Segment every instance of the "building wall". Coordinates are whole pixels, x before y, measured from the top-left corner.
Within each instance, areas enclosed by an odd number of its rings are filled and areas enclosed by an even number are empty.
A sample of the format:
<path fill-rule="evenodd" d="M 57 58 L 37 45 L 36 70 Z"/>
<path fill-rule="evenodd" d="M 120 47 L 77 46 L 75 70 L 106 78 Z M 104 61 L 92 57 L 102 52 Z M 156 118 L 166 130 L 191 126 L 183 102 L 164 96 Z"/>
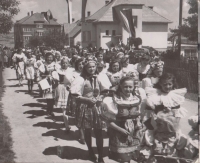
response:
<path fill-rule="evenodd" d="M 119 24 L 109 23 L 99 23 L 96 28 L 97 30 L 96 39 L 97 37 L 97 48 L 102 47 L 104 49 L 109 49 L 111 44 L 113 43 L 115 45 L 119 43 L 119 39 L 121 39 L 121 34 L 122 36 L 121 29 L 121 28 Z M 116 36 L 112 35 L 112 31 L 115 30 L 115 35 Z M 109 35 L 106 35 L 106 30 L 110 31 L 109 32 Z"/>
<path fill-rule="evenodd" d="M 81 40 L 82 38 L 81 35 L 82 37 L 81 31 L 74 39 L 74 45 L 78 44 L 76 43 L 79 42 L 81 43 L 82 46 Z"/>
<path fill-rule="evenodd" d="M 44 33 L 42 35 L 46 32 L 50 30 L 54 30 L 55 29 L 56 31 L 60 31 L 61 30 L 61 26 L 59 25 L 43 25 L 43 28 L 37 28 L 36 24 L 28 25 L 26 25 L 22 24 L 21 26 L 23 33 L 23 46 L 26 46 L 28 43 L 31 36 L 38 36 L 38 32 Z"/>
<path fill-rule="evenodd" d="M 142 37 L 141 37 L 143 42 L 143 46 L 150 46 L 156 49 L 167 49 L 167 44 L 168 44 L 167 40 L 168 34 L 168 24 L 166 23 L 147 23 L 143 22 L 142 25 Z"/>
<path fill-rule="evenodd" d="M 81 36 L 82 34 L 81 38 L 82 36 L 82 46 L 85 47 L 86 47 L 90 44 L 93 44 L 91 45 L 96 46 L 96 40 L 97 42 L 96 35 L 96 26 L 92 23 L 82 23 Z M 89 40 L 88 37 L 88 32 L 91 32 L 91 37 Z M 84 34 L 85 33 L 86 38 L 84 41 Z"/>

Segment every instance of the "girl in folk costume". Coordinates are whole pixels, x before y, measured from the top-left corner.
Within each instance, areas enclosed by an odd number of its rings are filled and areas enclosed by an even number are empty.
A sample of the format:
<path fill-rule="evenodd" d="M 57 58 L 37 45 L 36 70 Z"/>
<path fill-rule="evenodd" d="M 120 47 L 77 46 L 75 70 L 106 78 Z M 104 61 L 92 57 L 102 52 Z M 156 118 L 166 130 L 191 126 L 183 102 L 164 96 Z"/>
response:
<path fill-rule="evenodd" d="M 36 61 L 34 65 L 34 66 L 36 73 L 36 80 L 38 83 L 41 79 L 41 74 L 39 68 L 40 66 L 44 64 L 45 60 L 43 60 L 41 54 L 40 56 L 41 52 L 40 54 L 36 56 Z"/>
<path fill-rule="evenodd" d="M 179 119 L 185 117 L 187 111 L 183 108 L 180 106 L 184 101 L 185 100 L 184 96 L 187 92 L 187 89 L 185 88 L 180 89 L 176 89 L 177 87 L 175 76 L 169 73 L 165 73 L 160 77 L 158 85 L 158 88 L 153 88 L 147 87 L 145 90 L 147 94 L 147 105 L 149 106 L 147 109 L 147 114 L 148 112 L 151 113 L 156 114 L 161 111 L 167 112 L 171 112 L 173 115 L 173 116 L 178 118 Z M 147 115 L 147 119 L 151 115 Z"/>
<path fill-rule="evenodd" d="M 179 128 L 179 118 L 174 116 L 172 112 L 168 112 L 160 111 L 157 115 L 156 119 L 151 118 L 151 119 L 152 120 L 145 124 L 148 130 L 145 131 L 145 134 L 141 148 L 137 154 L 134 158 L 137 162 L 148 163 L 163 163 L 174 162 L 192 163 L 197 159 L 198 155 L 198 140 L 194 141 L 182 134 Z"/>
<path fill-rule="evenodd" d="M 68 68 L 69 64 L 69 63 L 68 59 L 64 58 L 61 61 L 61 68 L 56 70 L 57 71 L 52 72 L 52 76 L 59 79 L 59 83 L 57 87 L 55 88 L 54 92 L 55 108 L 62 108 L 63 112 L 63 116 L 66 129 L 67 133 L 70 129 L 68 122 L 68 116 L 66 116 L 66 110 L 69 94 L 69 90 L 71 83 L 72 82 L 74 78 L 73 78 L 71 70 Z"/>
<path fill-rule="evenodd" d="M 91 58 L 86 58 L 85 64 L 82 71 L 81 76 L 76 78 L 73 82 L 71 86 L 71 93 L 78 96 L 76 100 L 77 102 L 77 112 L 79 113 L 78 118 L 77 127 L 80 128 L 84 128 L 85 130 L 85 141 L 87 145 L 89 152 L 90 160 L 95 161 L 97 159 L 93 151 L 92 146 L 92 137 L 91 133 L 93 128 L 94 128 L 94 132 L 96 137 L 96 141 L 98 153 L 99 155 L 98 162 L 104 162 L 103 159 L 103 137 L 102 132 L 103 124 L 100 117 L 99 113 L 100 109 L 101 98 L 100 94 L 104 92 L 105 91 L 109 90 L 111 84 L 108 78 L 105 74 L 102 73 L 98 75 L 96 71 L 96 66 L 97 62 L 94 57 L 89 57 Z"/>
<path fill-rule="evenodd" d="M 149 71 L 146 79 L 145 77 L 142 81 L 142 88 L 146 89 L 144 88 L 148 87 L 152 87 L 156 86 L 157 82 L 158 84 L 159 79 L 162 75 L 163 74 L 164 62 L 162 61 L 155 61 L 151 63 L 150 64 L 151 69 L 150 67 Z"/>
<path fill-rule="evenodd" d="M 102 117 L 106 120 L 109 127 L 108 129 L 109 141 L 109 158 L 121 163 L 127 162 L 131 161 L 134 151 L 138 149 L 142 140 L 143 134 L 142 135 L 143 126 L 141 122 L 140 115 L 140 105 L 143 100 L 139 94 L 135 92 L 135 85 L 134 81 L 132 77 L 126 76 L 121 79 L 117 90 L 113 97 L 108 97 L 104 98 L 102 106 Z"/>
<path fill-rule="evenodd" d="M 12 59 L 13 61 L 16 65 L 16 69 L 18 76 L 19 82 L 19 86 L 22 86 L 22 82 L 24 78 L 25 63 L 24 63 L 26 59 L 26 57 L 24 53 L 23 54 L 22 49 L 18 49 L 17 53 L 15 53 Z"/>
<path fill-rule="evenodd" d="M 53 53 L 47 52 L 45 56 L 46 56 L 45 63 L 41 65 L 40 65 L 39 69 L 41 73 L 41 75 L 43 79 L 39 83 L 40 88 L 44 91 L 44 98 L 46 98 L 47 104 L 47 114 L 53 116 L 54 116 L 53 111 L 54 100 L 53 95 L 54 84 L 56 83 L 56 80 L 59 80 L 56 77 L 54 78 L 53 79 L 52 72 L 60 68 L 54 61 L 54 55 L 52 54 Z"/>
<path fill-rule="evenodd" d="M 110 62 L 108 70 L 106 74 L 108 77 L 112 85 L 112 87 L 116 87 L 114 86 L 118 85 L 119 82 L 123 75 L 121 69 L 121 63 L 119 59 L 113 58 Z"/>
<path fill-rule="evenodd" d="M 26 68 L 25 67 L 26 77 L 28 81 L 28 92 L 31 93 L 32 93 L 33 86 L 33 82 L 35 77 L 35 71 L 34 66 L 36 62 L 36 59 L 32 57 L 32 53 L 31 52 L 27 53 L 27 58 L 25 62 Z"/>

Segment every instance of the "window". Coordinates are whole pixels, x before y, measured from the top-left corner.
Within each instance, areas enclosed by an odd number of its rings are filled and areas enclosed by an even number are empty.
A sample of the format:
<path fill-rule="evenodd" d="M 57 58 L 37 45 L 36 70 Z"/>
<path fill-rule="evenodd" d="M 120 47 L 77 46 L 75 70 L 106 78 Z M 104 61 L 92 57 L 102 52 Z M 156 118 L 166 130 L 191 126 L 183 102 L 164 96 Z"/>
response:
<path fill-rule="evenodd" d="M 133 16 L 133 22 L 135 27 L 137 27 L 137 26 L 138 18 L 137 20 L 138 17 L 137 16 Z"/>
<path fill-rule="evenodd" d="M 38 32 L 38 36 L 42 36 L 42 32 Z"/>
<path fill-rule="evenodd" d="M 31 28 L 23 28 L 23 31 L 26 32 L 30 32 L 31 30 Z"/>
<path fill-rule="evenodd" d="M 197 50 L 193 49 L 185 49 L 185 57 L 188 58 L 193 57 L 197 57 Z"/>
<path fill-rule="evenodd" d="M 114 30 L 112 30 L 112 36 L 115 36 L 116 35 L 116 31 Z"/>
<path fill-rule="evenodd" d="M 86 32 L 88 33 L 87 41 L 91 41 L 91 31 Z"/>
<path fill-rule="evenodd" d="M 106 34 L 108 37 L 109 33 L 109 30 L 106 30 Z"/>
<path fill-rule="evenodd" d="M 28 41 L 29 40 L 29 36 L 24 36 L 24 40 Z"/>
<path fill-rule="evenodd" d="M 37 24 L 36 27 L 39 28 L 43 28 L 43 25 L 41 24 Z"/>

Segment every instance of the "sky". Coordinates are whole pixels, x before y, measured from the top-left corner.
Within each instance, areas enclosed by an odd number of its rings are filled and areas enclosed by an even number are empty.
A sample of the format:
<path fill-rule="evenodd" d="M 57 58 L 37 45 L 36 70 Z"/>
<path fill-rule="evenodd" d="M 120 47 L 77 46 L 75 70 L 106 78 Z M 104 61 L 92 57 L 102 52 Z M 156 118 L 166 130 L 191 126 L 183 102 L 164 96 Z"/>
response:
<path fill-rule="evenodd" d="M 53 17 L 57 19 L 58 23 L 67 23 L 68 18 L 67 9 L 67 4 L 66 0 L 18 0 L 21 4 L 19 5 L 20 11 L 17 16 L 14 17 L 14 21 L 19 20 L 26 16 L 28 12 L 29 12 L 33 11 L 34 13 L 38 12 L 42 12 L 46 11 L 50 9 L 53 15 Z M 170 24 L 169 23 L 169 28 L 177 28 L 179 21 L 179 0 L 146 0 L 146 5 L 150 6 L 154 6 L 154 11 L 155 11 L 166 18 L 174 22 Z M 86 11 L 90 11 L 91 13 L 92 14 L 102 7 L 105 4 L 105 0 L 88 0 Z M 72 0 L 73 2 L 72 9 L 74 14 L 71 16 L 77 20 L 81 18 L 81 0 Z M 187 3 L 188 0 L 183 0 L 183 17 L 187 18 L 188 14 L 189 6 Z"/>

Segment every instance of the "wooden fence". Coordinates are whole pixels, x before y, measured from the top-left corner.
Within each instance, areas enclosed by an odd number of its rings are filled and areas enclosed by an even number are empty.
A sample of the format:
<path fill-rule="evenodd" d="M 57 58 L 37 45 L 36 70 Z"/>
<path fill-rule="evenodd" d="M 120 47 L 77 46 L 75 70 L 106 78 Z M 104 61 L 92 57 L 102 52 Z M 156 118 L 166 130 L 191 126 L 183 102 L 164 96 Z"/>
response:
<path fill-rule="evenodd" d="M 181 88 L 185 87 L 189 90 L 187 91 L 193 93 L 198 93 L 198 62 L 196 60 L 187 62 L 175 61 L 176 60 L 171 60 L 169 61 L 163 61 L 165 62 L 164 71 L 167 72 L 174 74 L 176 77 L 179 88 Z"/>

